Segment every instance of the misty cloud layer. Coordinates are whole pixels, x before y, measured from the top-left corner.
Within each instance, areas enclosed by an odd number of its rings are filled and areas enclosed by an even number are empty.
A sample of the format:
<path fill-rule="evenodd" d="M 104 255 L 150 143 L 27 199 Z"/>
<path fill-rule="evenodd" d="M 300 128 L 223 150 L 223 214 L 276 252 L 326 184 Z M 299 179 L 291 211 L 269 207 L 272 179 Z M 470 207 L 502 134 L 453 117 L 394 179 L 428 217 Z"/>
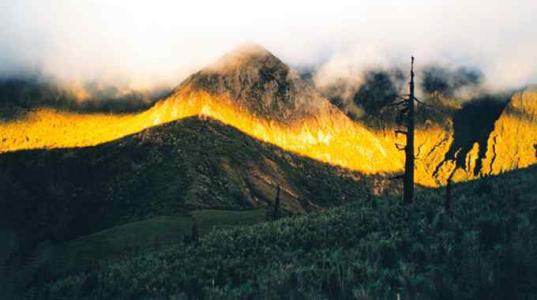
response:
<path fill-rule="evenodd" d="M 174 86 L 192 72 L 202 67 L 239 44 L 250 41 L 259 43 L 295 67 L 314 66 L 317 71 L 313 79 L 319 87 L 343 80 L 357 81 L 349 85 L 358 86 L 365 70 L 377 68 L 407 67 L 410 54 L 417 56 L 417 68 L 436 64 L 444 66 L 466 66 L 480 70 L 484 75 L 484 85 L 498 89 L 519 87 L 537 82 L 537 25 L 535 19 L 537 4 L 534 0 L 494 1 L 457 0 L 449 1 L 354 1 L 336 0 L 327 2 L 313 1 L 206 1 L 110 1 L 24 0 L 19 1 L 1 1 L 0 11 L 0 77 L 22 76 L 26 74 L 38 74 L 67 84 L 85 82 L 104 82 L 133 89 L 150 89 Z"/>

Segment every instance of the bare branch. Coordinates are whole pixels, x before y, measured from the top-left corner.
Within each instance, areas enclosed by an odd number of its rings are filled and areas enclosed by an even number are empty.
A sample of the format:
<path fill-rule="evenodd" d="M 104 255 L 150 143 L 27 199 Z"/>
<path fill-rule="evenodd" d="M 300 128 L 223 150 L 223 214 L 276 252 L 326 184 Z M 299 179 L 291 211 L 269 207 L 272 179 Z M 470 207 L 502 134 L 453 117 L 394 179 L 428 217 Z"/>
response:
<path fill-rule="evenodd" d="M 406 103 L 406 100 L 402 100 L 404 101 L 401 101 L 393 103 L 387 105 L 388 107 L 401 105 L 402 104 Z"/>
<path fill-rule="evenodd" d="M 397 150 L 402 151 L 406 149 L 406 145 L 402 145 L 402 144 L 395 143 L 395 145 L 397 149 Z"/>
<path fill-rule="evenodd" d="M 419 98 L 414 97 L 414 100 L 418 103 L 425 106 L 430 107 L 430 105 L 425 103 L 418 99 Z"/>

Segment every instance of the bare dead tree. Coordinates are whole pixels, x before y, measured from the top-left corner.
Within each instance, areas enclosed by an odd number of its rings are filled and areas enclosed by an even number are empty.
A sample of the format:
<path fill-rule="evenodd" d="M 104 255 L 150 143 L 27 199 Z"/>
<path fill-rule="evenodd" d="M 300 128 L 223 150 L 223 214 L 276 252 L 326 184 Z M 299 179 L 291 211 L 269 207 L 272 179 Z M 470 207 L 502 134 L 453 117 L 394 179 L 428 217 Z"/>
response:
<path fill-rule="evenodd" d="M 402 100 L 393 104 L 396 106 L 400 106 L 400 110 L 396 120 L 397 124 L 404 125 L 405 129 L 404 130 L 398 129 L 395 130 L 396 136 L 400 134 L 404 135 L 406 138 L 406 145 L 396 144 L 395 145 L 399 151 L 405 151 L 405 170 L 403 175 L 394 177 L 397 178 L 402 178 L 404 184 L 403 199 L 406 204 L 409 204 L 413 202 L 414 192 L 414 168 L 415 164 L 414 143 L 415 115 L 415 108 L 414 106 L 415 102 L 422 103 L 415 97 L 414 66 L 414 57 L 411 57 L 411 64 L 409 88 L 409 92 L 408 97 L 402 98 Z"/>
<path fill-rule="evenodd" d="M 273 213 L 273 220 L 276 220 L 280 218 L 280 189 L 281 191 L 280 185 L 277 185 L 277 189 L 275 201 Z"/>
<path fill-rule="evenodd" d="M 459 167 L 455 166 L 453 170 L 452 170 L 446 180 L 445 192 L 444 209 L 445 213 L 450 217 L 452 216 L 452 204 L 453 192 L 452 190 L 453 178 L 456 172 Z M 454 157 L 454 162 L 458 159 L 461 149 L 459 149 L 455 152 Z"/>
<path fill-rule="evenodd" d="M 412 203 L 414 195 L 414 133 L 415 123 L 414 102 L 415 98 L 414 93 L 414 56 L 411 59 L 411 67 L 409 89 L 409 97 L 406 104 L 408 112 L 407 115 L 407 126 L 405 156 L 405 166 L 404 189 L 404 202 L 408 204 L 408 203 Z"/>

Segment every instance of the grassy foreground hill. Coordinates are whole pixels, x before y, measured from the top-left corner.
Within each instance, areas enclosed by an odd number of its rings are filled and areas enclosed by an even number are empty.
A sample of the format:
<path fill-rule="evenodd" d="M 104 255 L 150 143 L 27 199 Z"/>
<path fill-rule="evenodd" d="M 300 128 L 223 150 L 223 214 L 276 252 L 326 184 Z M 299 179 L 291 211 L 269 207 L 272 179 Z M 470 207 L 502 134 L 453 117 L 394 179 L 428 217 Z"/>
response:
<path fill-rule="evenodd" d="M 286 218 L 278 221 L 210 233 L 195 244 L 183 244 L 103 263 L 91 271 L 74 274 L 32 289 L 27 293 L 30 297 L 44 299 L 129 299 L 134 298 L 155 299 L 212 298 L 234 299 L 269 298 L 317 299 L 334 298 L 383 299 L 482 299 L 531 299 L 537 296 L 537 166 L 453 186 L 452 208 L 450 212 L 444 211 L 442 190 L 434 189 L 420 191 L 413 205 L 403 206 L 399 198 L 387 197 L 369 199 L 358 194 L 352 203 L 324 212 Z"/>
<path fill-rule="evenodd" d="M 67 271 L 81 270 L 103 258 L 120 256 L 143 249 L 182 242 L 185 235 L 190 234 L 194 218 L 198 223 L 201 235 L 223 226 L 257 223 L 266 220 L 266 209 L 274 206 L 277 188 L 281 188 L 280 197 L 282 211 L 287 214 L 317 211 L 344 203 L 353 195 L 365 191 L 361 175 L 298 156 L 261 142 L 217 121 L 190 118 L 157 127 L 99 146 L 83 148 L 23 151 L 0 154 L 0 274 L 0 292 L 4 292 L 7 285 L 20 289 L 34 281 L 53 278 Z"/>

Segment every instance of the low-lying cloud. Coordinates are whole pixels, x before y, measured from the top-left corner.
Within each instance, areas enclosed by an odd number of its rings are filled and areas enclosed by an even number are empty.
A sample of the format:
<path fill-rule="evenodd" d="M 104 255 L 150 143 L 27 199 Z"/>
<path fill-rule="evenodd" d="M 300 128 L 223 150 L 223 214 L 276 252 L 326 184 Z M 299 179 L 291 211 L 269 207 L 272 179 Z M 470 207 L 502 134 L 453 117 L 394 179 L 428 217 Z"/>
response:
<path fill-rule="evenodd" d="M 158 87 L 173 87 L 192 72 L 202 67 L 241 43 L 253 41 L 266 47 L 286 62 L 296 67 L 314 66 L 317 71 L 314 80 L 319 87 L 328 86 L 335 82 L 344 80 L 346 85 L 358 87 L 365 70 L 380 68 L 388 69 L 398 67 L 407 70 L 410 55 L 415 55 L 417 69 L 432 65 L 475 68 L 484 74 L 483 84 L 493 89 L 516 88 L 537 82 L 537 25 L 535 21 L 537 2 L 532 0 L 498 1 L 457 0 L 409 1 L 384 0 L 358 1 L 335 0 L 327 2 L 278 0 L 266 2 L 240 0 L 230 1 L 129 1 L 83 0 L 79 1 L 57 0 L 25 0 L 21 1 L 3 1 L 0 6 L 0 74 L 2 78 L 38 74 L 66 84 L 83 85 L 89 82 L 99 82 L 135 90 L 153 90 Z"/>

